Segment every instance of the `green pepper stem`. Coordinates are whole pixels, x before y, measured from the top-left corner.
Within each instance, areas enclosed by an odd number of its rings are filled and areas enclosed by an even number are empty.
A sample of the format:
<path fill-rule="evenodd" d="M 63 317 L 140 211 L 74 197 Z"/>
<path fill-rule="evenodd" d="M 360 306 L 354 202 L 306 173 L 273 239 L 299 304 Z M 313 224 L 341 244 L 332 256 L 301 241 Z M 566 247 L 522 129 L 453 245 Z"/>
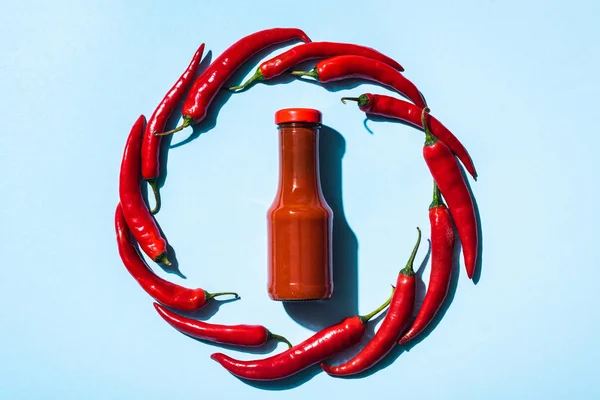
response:
<path fill-rule="evenodd" d="M 360 99 L 361 98 L 355 97 L 342 97 L 341 100 L 342 103 L 345 104 L 346 104 L 346 101 L 356 101 L 358 103 Z"/>
<path fill-rule="evenodd" d="M 443 199 L 442 199 L 439 188 L 435 181 L 433 183 L 433 194 L 432 201 L 429 207 L 430 209 L 444 205 Z"/>
<path fill-rule="evenodd" d="M 428 115 L 430 111 L 429 107 L 425 107 L 422 111 L 421 118 L 422 125 L 425 132 L 426 137 L 425 144 L 426 146 L 430 146 L 436 143 L 438 140 L 431 132 L 427 123 L 427 115 Z"/>
<path fill-rule="evenodd" d="M 156 178 L 147 181 L 150 186 L 152 189 L 155 199 L 155 207 L 149 212 L 153 215 L 157 214 L 161 207 L 161 198 L 157 183 Z"/>
<path fill-rule="evenodd" d="M 234 296 L 234 299 L 239 299 L 240 297 L 237 293 L 233 292 L 226 292 L 210 293 L 206 292 L 206 300 L 209 300 L 219 296 L 227 295 L 231 295 Z"/>
<path fill-rule="evenodd" d="M 318 72 L 316 68 L 314 68 L 309 71 L 292 71 L 291 73 L 292 75 L 301 76 L 308 76 L 313 78 L 317 80 L 319 80 L 319 77 Z"/>
<path fill-rule="evenodd" d="M 385 303 L 384 303 L 376 309 L 370 313 L 366 315 L 362 316 L 359 316 L 360 319 L 364 324 L 388 306 L 390 303 L 395 290 L 395 286 L 392 286 L 392 293 Z"/>
<path fill-rule="evenodd" d="M 275 334 L 269 331 L 268 334 L 268 340 L 277 340 L 286 343 L 289 347 L 289 348 L 293 347 L 291 343 L 290 343 L 288 339 L 281 335 Z"/>
<path fill-rule="evenodd" d="M 167 252 L 163 253 L 157 257 L 156 257 L 154 261 L 158 263 L 160 263 L 170 266 L 172 265 L 167 256 Z"/>
<path fill-rule="evenodd" d="M 417 227 L 418 232 L 418 236 L 417 241 L 412 251 L 408 261 L 406 265 L 400 272 L 400 274 L 402 274 L 406 276 L 414 276 L 415 274 L 413 267 L 414 260 L 416 256 L 420 244 L 421 238 L 421 231 L 419 227 Z"/>
<path fill-rule="evenodd" d="M 372 106 L 371 101 L 371 97 L 368 97 L 370 96 L 366 94 L 362 94 L 358 97 L 345 97 L 341 98 L 342 103 L 346 104 L 346 100 L 355 101 L 358 103 L 358 107 L 363 111 L 368 112 Z"/>
<path fill-rule="evenodd" d="M 181 125 L 171 130 L 159 133 L 155 132 L 154 133 L 155 136 L 166 136 L 180 131 L 184 129 L 192 124 L 193 120 L 192 118 L 186 115 L 183 116 L 184 121 Z"/>
<path fill-rule="evenodd" d="M 251 78 L 249 78 L 246 82 L 242 84 L 237 86 L 233 86 L 228 88 L 229 91 L 236 91 L 244 89 L 251 84 L 256 81 L 260 81 L 264 80 L 264 77 L 259 67 Z"/>

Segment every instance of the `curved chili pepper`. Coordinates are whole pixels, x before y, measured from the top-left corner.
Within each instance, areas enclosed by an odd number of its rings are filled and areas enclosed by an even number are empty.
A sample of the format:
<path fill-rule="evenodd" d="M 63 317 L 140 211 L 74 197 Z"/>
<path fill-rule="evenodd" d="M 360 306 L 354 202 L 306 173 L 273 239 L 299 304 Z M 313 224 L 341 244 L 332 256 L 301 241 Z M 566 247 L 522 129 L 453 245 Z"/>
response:
<path fill-rule="evenodd" d="M 425 329 L 434 317 L 442 304 L 447 294 L 449 288 L 452 269 L 454 234 L 451 217 L 446 206 L 441 198 L 438 186 L 434 183 L 434 189 L 433 200 L 429 207 L 429 217 L 431 229 L 431 254 L 432 264 L 429 283 L 423 303 L 415 319 L 409 329 L 404 334 L 398 343 L 402 344 L 412 339 Z"/>
<path fill-rule="evenodd" d="M 160 170 L 159 161 L 161 137 L 153 134 L 156 132 L 163 132 L 168 119 L 174 109 L 183 96 L 194 76 L 201 60 L 205 45 L 203 42 L 197 50 L 185 71 L 163 98 L 148 121 L 144 133 L 141 156 L 142 160 L 142 178 L 148 182 L 155 196 L 155 208 L 151 210 L 151 214 L 155 214 L 159 211 L 161 204 L 160 194 L 157 185 L 157 179 L 160 174 Z"/>
<path fill-rule="evenodd" d="M 319 331 L 308 339 L 286 351 L 271 357 L 262 360 L 246 361 L 236 360 L 221 353 L 212 354 L 211 358 L 219 363 L 231 373 L 241 378 L 260 381 L 281 379 L 290 376 L 324 360 L 358 343 L 364 334 L 366 322 L 390 304 L 391 297 L 382 306 L 366 316 L 355 316 L 348 318 L 337 324 Z"/>
<path fill-rule="evenodd" d="M 360 109 L 368 114 L 372 114 L 401 120 L 410 124 L 420 129 L 424 129 L 421 123 L 421 115 L 422 109 L 414 105 L 396 98 L 384 95 L 365 93 L 356 98 L 350 97 L 341 98 L 343 103 L 347 100 L 356 101 Z M 429 114 L 430 127 L 432 134 L 441 141 L 445 143 L 460 160 L 470 174 L 477 180 L 477 174 L 472 161 L 466 149 L 455 135 L 434 117 Z"/>
<path fill-rule="evenodd" d="M 145 204 L 140 185 L 141 165 L 141 148 L 145 122 L 145 118 L 142 114 L 134 124 L 128 137 L 123 156 L 120 170 L 119 193 L 120 201 L 127 224 L 142 250 L 154 261 L 170 265 L 167 255 L 167 245 L 165 240 L 162 236 L 156 222 Z"/>
<path fill-rule="evenodd" d="M 290 74 L 301 76 L 309 76 L 321 82 L 329 82 L 352 78 L 359 78 L 374 81 L 391 88 L 410 99 L 417 106 L 423 108 L 426 104 L 421 94 L 416 86 L 401 73 L 389 65 L 380 61 L 365 57 L 353 55 L 344 55 L 334 57 L 321 61 L 310 71 L 294 71 Z"/>
<path fill-rule="evenodd" d="M 230 87 L 229 90 L 236 90 L 243 89 L 255 81 L 262 81 L 271 79 L 282 74 L 287 70 L 300 63 L 312 59 L 330 57 L 341 55 L 353 55 L 362 56 L 381 61 L 400 71 L 404 71 L 404 69 L 398 62 L 374 49 L 367 47 L 353 44 L 329 42 L 312 42 L 299 45 L 262 63 L 257 69 L 254 75 L 242 85 Z"/>
<path fill-rule="evenodd" d="M 121 203 L 116 207 L 115 218 L 115 227 L 119 252 L 122 260 L 129 273 L 135 278 L 140 286 L 154 299 L 165 305 L 179 310 L 188 311 L 196 310 L 204 306 L 209 299 L 222 295 L 231 295 L 239 297 L 236 293 L 231 292 L 215 293 L 209 293 L 204 290 L 199 288 L 191 289 L 180 286 L 167 281 L 157 276 L 149 267 L 145 262 L 138 250 L 132 237 L 123 213 L 123 209 Z"/>
<path fill-rule="evenodd" d="M 300 29 L 290 28 L 275 28 L 256 32 L 241 39 L 224 51 L 194 82 L 184 103 L 182 112 L 183 116 L 183 124 L 170 131 L 155 134 L 161 136 L 171 134 L 181 130 L 204 119 L 211 102 L 224 84 L 243 63 L 260 51 L 270 46 L 295 39 L 299 39 L 305 42 L 311 42 L 310 38 Z"/>
<path fill-rule="evenodd" d="M 423 149 L 423 156 L 430 171 L 441 193 L 447 201 L 449 211 L 455 223 L 462 246 L 465 265 L 468 277 L 472 278 L 474 272 L 478 249 L 478 238 L 477 225 L 473 201 L 455 157 L 448 147 L 430 132 L 427 120 L 429 109 L 425 108 L 422 113 L 423 126 L 425 130 L 426 140 Z"/>
<path fill-rule="evenodd" d="M 155 309 L 164 320 L 176 329 L 185 334 L 198 339 L 216 343 L 232 345 L 254 347 L 263 345 L 270 340 L 278 340 L 287 344 L 291 348 L 291 344 L 285 337 L 272 333 L 262 325 L 224 325 L 212 324 L 184 317 L 171 311 L 154 302 Z"/>
<path fill-rule="evenodd" d="M 413 268 L 413 264 L 421 239 L 421 232 L 418 227 L 418 238 L 406 265 L 399 273 L 390 306 L 380 328 L 375 335 L 363 349 L 354 357 L 346 363 L 336 366 L 331 366 L 322 362 L 321 367 L 328 374 L 334 376 L 344 376 L 356 374 L 366 370 L 374 365 L 387 355 L 394 347 L 398 339 L 410 322 L 414 306 L 416 287 L 415 273 Z"/>

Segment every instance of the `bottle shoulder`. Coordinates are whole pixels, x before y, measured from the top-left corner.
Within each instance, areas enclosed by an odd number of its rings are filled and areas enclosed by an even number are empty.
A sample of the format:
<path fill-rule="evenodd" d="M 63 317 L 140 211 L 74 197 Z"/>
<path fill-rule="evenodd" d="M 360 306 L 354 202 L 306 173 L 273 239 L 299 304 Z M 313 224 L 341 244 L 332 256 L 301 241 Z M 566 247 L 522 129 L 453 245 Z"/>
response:
<path fill-rule="evenodd" d="M 296 219 L 330 219 L 333 217 L 333 213 L 330 207 L 324 202 L 316 202 L 308 204 L 295 203 L 279 203 L 275 202 L 269 209 L 267 214 L 269 218 Z"/>

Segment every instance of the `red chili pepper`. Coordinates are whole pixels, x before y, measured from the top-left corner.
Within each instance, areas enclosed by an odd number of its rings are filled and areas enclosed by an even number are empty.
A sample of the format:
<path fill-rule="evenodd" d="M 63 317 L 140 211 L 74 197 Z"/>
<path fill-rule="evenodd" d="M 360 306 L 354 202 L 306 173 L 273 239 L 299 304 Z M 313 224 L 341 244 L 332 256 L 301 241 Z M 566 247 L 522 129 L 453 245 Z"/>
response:
<path fill-rule="evenodd" d="M 452 252 L 454 243 L 454 234 L 451 217 L 440 195 L 439 189 L 434 181 L 434 189 L 433 200 L 429 207 L 429 217 L 431 229 L 431 254 L 432 264 L 429 282 L 426 295 L 422 305 L 417 315 L 410 328 L 404 334 L 398 343 L 402 344 L 412 339 L 425 329 L 433 319 L 443 302 L 447 294 L 451 277 L 453 256 Z"/>
<path fill-rule="evenodd" d="M 321 364 L 322 369 L 330 375 L 337 376 L 344 376 L 356 374 L 366 370 L 374 365 L 386 356 L 394 347 L 398 339 L 410 322 L 414 306 L 416 287 L 415 273 L 413 268 L 413 264 L 421 239 L 421 232 L 418 227 L 418 238 L 406 265 L 400 272 L 397 279 L 396 286 L 389 308 L 380 328 L 375 335 L 363 349 L 354 357 L 346 363 L 336 366 L 331 366 L 324 363 Z"/>
<path fill-rule="evenodd" d="M 142 144 L 142 176 L 152 188 L 155 198 L 155 208 L 151 210 L 151 214 L 155 214 L 159 211 L 161 203 L 160 196 L 157 185 L 157 179 L 160 174 L 159 160 L 161 137 L 153 134 L 163 131 L 169 117 L 189 86 L 195 74 L 202 57 L 205 45 L 203 42 L 197 50 L 185 71 L 173 86 L 167 93 L 157 107 L 147 123 Z"/>
<path fill-rule="evenodd" d="M 286 343 L 291 348 L 291 344 L 285 337 L 272 333 L 262 325 L 224 325 L 212 324 L 184 317 L 171 311 L 154 302 L 154 307 L 163 319 L 176 329 L 185 334 L 198 339 L 216 343 L 241 346 L 262 346 L 270 340 L 279 340 Z"/>
<path fill-rule="evenodd" d="M 372 114 L 401 120 L 421 129 L 424 127 L 421 124 L 421 117 L 422 109 L 405 101 L 384 95 L 366 93 L 356 98 L 346 97 L 342 98 L 343 104 L 347 100 L 357 101 L 360 109 L 368 114 Z M 460 160 L 470 174 L 476 179 L 477 175 L 474 165 L 467 151 L 458 138 L 439 121 L 433 116 L 429 115 L 431 133 L 441 141 L 445 143 Z"/>
<path fill-rule="evenodd" d="M 449 211 L 455 223 L 462 246 L 465 265 L 468 277 L 472 278 L 474 272 L 478 249 L 478 237 L 476 216 L 473 201 L 455 157 L 447 146 L 430 132 L 427 120 L 429 109 L 425 108 L 422 113 L 423 126 L 425 130 L 426 140 L 423 149 L 423 156 L 430 171 L 441 193 L 447 201 Z"/>
<path fill-rule="evenodd" d="M 294 71 L 290 74 L 301 76 L 309 76 L 321 82 L 329 82 L 352 78 L 359 78 L 374 81 L 391 88 L 410 99 L 416 105 L 422 108 L 426 106 L 424 99 L 416 86 L 401 73 L 386 63 L 366 57 L 351 55 L 343 55 L 334 57 L 321 61 L 310 71 Z"/>
<path fill-rule="evenodd" d="M 236 293 L 231 292 L 211 294 L 200 288 L 192 289 L 187 288 L 174 284 L 163 279 L 154 274 L 154 273 L 145 262 L 138 250 L 132 237 L 123 213 L 122 205 L 120 204 L 116 207 L 115 218 L 115 227 L 119 252 L 122 260 L 129 273 L 134 277 L 142 288 L 154 299 L 165 305 L 179 310 L 188 311 L 192 311 L 203 307 L 209 299 L 222 295 L 231 295 L 239 297 Z"/>
<path fill-rule="evenodd" d="M 300 29 L 288 28 L 276 28 L 256 32 L 241 39 L 227 49 L 208 67 L 204 73 L 195 80 L 184 103 L 182 112 L 183 116 L 183 124 L 173 130 L 156 134 L 161 136 L 178 132 L 186 127 L 203 120 L 212 101 L 223 85 L 240 66 L 251 57 L 260 51 L 270 46 L 295 39 L 299 39 L 305 42 L 311 42 L 310 38 Z"/>
<path fill-rule="evenodd" d="M 122 160 L 120 173 L 119 190 L 120 201 L 127 224 L 143 251 L 154 261 L 170 265 L 167 255 L 167 245 L 165 240 L 162 236 L 156 222 L 145 204 L 140 185 L 141 167 L 141 148 L 145 122 L 145 117 L 141 115 L 131 129 L 125 148 Z"/>
<path fill-rule="evenodd" d="M 329 42 L 312 42 L 296 46 L 285 52 L 273 58 L 262 63 L 257 69 L 254 75 L 247 81 L 241 85 L 230 87 L 229 90 L 236 90 L 243 89 L 255 81 L 261 81 L 268 80 L 280 75 L 297 64 L 308 60 L 343 55 L 353 55 L 362 56 L 383 62 L 400 71 L 404 71 L 404 69 L 398 62 L 374 49 L 367 47 L 353 44 Z"/>
<path fill-rule="evenodd" d="M 375 315 L 384 309 L 390 303 L 391 297 L 380 307 L 366 316 L 355 316 L 348 318 L 337 324 L 322 330 L 303 342 L 280 354 L 262 360 L 246 361 L 236 360 L 221 353 L 212 354 L 211 358 L 219 363 L 231 373 L 241 378 L 260 381 L 281 379 L 290 376 L 324 360 L 358 343 L 364 334 L 366 322 Z"/>

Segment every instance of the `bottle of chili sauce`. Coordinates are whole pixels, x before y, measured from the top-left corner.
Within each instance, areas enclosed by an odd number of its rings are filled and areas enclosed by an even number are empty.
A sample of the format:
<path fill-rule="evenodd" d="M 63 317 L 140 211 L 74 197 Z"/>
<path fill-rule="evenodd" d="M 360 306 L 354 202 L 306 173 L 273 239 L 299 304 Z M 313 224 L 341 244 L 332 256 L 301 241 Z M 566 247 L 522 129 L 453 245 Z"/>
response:
<path fill-rule="evenodd" d="M 321 124 L 321 114 L 319 110 L 302 108 L 292 108 L 277 111 L 274 118 L 279 130 L 279 156 L 280 161 L 278 190 L 273 203 L 267 212 L 268 228 L 268 294 L 274 300 L 284 301 L 328 299 L 333 292 L 332 271 L 332 254 L 331 250 L 333 214 L 322 193 L 319 174 L 318 136 Z"/>

